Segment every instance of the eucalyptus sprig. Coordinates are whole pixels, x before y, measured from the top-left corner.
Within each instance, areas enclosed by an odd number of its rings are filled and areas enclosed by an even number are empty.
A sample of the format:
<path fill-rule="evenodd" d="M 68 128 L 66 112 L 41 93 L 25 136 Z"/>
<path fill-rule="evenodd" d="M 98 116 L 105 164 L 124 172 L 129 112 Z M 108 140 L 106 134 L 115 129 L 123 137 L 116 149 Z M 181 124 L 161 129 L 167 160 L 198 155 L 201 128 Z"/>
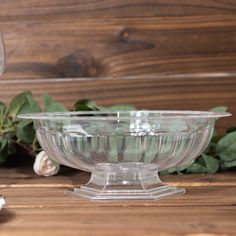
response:
<path fill-rule="evenodd" d="M 18 120 L 17 115 L 24 113 L 32 113 L 45 111 L 46 112 L 59 112 L 67 111 L 66 107 L 55 101 L 53 99 L 49 94 L 44 94 L 41 98 L 43 106 L 41 108 L 30 91 L 25 91 L 14 97 L 8 107 L 0 100 L 0 163 L 5 161 L 10 156 L 14 154 L 18 147 L 21 147 L 27 155 L 35 156 L 41 149 L 36 137 L 35 131 L 31 120 Z M 163 174 L 170 173 L 215 173 L 219 171 L 228 169 L 236 166 L 236 127 L 230 127 L 223 135 L 219 134 L 215 131 L 210 143 L 202 155 L 198 157 L 195 161 L 186 165 L 179 167 L 171 168 L 162 172 Z M 100 111 L 123 110 L 135 110 L 135 106 L 124 104 L 118 104 L 108 107 L 100 106 L 95 103 L 95 101 L 88 99 L 83 99 L 75 102 L 72 111 Z M 211 110 L 215 111 L 226 111 L 228 107 L 218 107 Z"/>

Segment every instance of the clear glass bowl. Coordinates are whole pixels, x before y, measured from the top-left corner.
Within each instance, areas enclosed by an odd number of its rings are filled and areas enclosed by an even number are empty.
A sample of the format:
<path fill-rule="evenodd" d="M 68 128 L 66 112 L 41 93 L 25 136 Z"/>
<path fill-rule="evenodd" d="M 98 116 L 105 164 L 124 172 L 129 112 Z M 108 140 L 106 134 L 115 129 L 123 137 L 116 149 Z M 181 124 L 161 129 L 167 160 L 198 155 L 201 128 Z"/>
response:
<path fill-rule="evenodd" d="M 158 171 L 177 166 L 184 165 L 192 161 L 201 154 L 208 145 L 213 134 L 215 122 L 217 118 L 229 116 L 229 113 L 204 112 L 196 111 L 149 111 L 142 110 L 138 111 L 94 112 L 37 113 L 33 114 L 21 114 L 19 118 L 34 120 L 37 136 L 40 143 L 45 152 L 53 159 L 61 164 L 82 170 L 92 172 L 91 177 L 88 183 L 70 191 L 66 191 L 66 193 L 90 199 L 157 199 L 171 196 L 175 194 L 184 193 L 184 189 L 166 185 L 161 182 L 158 175 Z"/>

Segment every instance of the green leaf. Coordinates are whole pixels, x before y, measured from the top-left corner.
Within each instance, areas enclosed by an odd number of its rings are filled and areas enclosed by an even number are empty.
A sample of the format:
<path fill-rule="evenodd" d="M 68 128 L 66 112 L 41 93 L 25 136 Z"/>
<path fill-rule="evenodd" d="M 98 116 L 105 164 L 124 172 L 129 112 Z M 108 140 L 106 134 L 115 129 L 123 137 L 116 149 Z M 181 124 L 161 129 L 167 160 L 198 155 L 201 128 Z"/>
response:
<path fill-rule="evenodd" d="M 80 100 L 79 100 L 75 103 L 74 108 L 75 111 L 123 111 L 136 110 L 136 109 L 133 105 L 125 104 L 116 104 L 108 107 L 102 106 L 98 106 L 95 102 L 95 101 L 88 99 L 82 99 Z"/>
<path fill-rule="evenodd" d="M 2 138 L 1 141 L 0 151 L 1 153 L 4 149 L 5 148 L 6 148 L 8 143 L 8 139 L 4 138 Z"/>
<path fill-rule="evenodd" d="M 216 146 L 215 150 L 216 152 L 220 157 L 222 159 L 225 161 L 231 161 L 236 160 L 236 131 L 229 133 L 219 140 L 219 141 Z"/>
<path fill-rule="evenodd" d="M 50 105 L 45 111 L 50 112 L 64 112 L 68 110 L 62 105 L 63 104 L 58 103 L 54 103 Z"/>
<path fill-rule="evenodd" d="M 115 111 L 129 111 L 136 110 L 135 106 L 127 104 L 117 104 L 113 105 L 109 107 L 108 106 L 108 110 Z"/>
<path fill-rule="evenodd" d="M 1 138 L 0 143 L 0 163 L 4 162 L 7 158 L 8 156 L 8 147 L 9 149 L 8 144 L 8 139 L 4 138 Z"/>
<path fill-rule="evenodd" d="M 16 153 L 16 146 L 14 142 L 13 143 L 11 139 L 8 139 L 8 141 L 7 148 L 3 149 L 6 150 L 6 154 L 9 156 L 12 155 Z"/>
<path fill-rule="evenodd" d="M 7 107 L 4 103 L 0 101 L 0 122 L 3 127 L 4 124 L 4 126 L 9 124 L 8 113 Z"/>
<path fill-rule="evenodd" d="M 220 170 L 227 170 L 228 169 L 225 165 L 225 160 L 224 162 L 221 158 L 220 160 L 219 158 Z"/>
<path fill-rule="evenodd" d="M 171 168 L 168 169 L 168 173 L 171 174 L 177 172 L 175 173 L 179 173 L 183 171 L 189 167 L 189 166 L 193 164 L 194 161 L 190 161 L 192 162 L 183 165 Z"/>
<path fill-rule="evenodd" d="M 33 126 L 33 122 L 30 120 L 23 120 L 19 122 L 16 127 L 16 134 L 17 138 L 21 140 L 23 142 L 28 143 L 32 143 L 33 140 L 35 136 L 35 131 Z"/>
<path fill-rule="evenodd" d="M 109 107 L 103 106 L 96 106 L 97 109 L 101 111 L 107 112 L 108 111 L 131 111 L 136 110 L 136 107 L 132 105 L 126 104 L 114 104 L 116 105 L 108 106 Z"/>
<path fill-rule="evenodd" d="M 80 99 L 82 100 L 78 100 L 74 105 L 74 110 L 77 111 L 95 111 L 99 110 L 99 109 L 96 104 L 95 101 L 88 99 Z"/>
<path fill-rule="evenodd" d="M 212 174 L 217 172 L 218 171 L 220 166 L 219 164 L 219 160 L 218 160 L 215 158 L 209 155 L 207 155 L 203 153 L 202 156 L 203 160 L 204 159 L 206 166 L 207 170 L 207 174 L 208 173 Z"/>
<path fill-rule="evenodd" d="M 229 107 L 223 106 L 220 106 L 213 108 L 209 111 L 216 112 L 226 112 L 228 108 Z"/>
<path fill-rule="evenodd" d="M 0 102 L 0 114 L 1 118 L 2 116 L 5 112 L 7 108 L 5 104 L 1 101 Z"/>
<path fill-rule="evenodd" d="M 17 123 L 17 127 L 21 128 L 25 128 L 24 127 L 29 125 L 33 125 L 33 121 L 31 120 L 22 120 Z"/>
<path fill-rule="evenodd" d="M 103 106 L 97 105 L 96 108 L 98 111 L 102 111 L 106 112 L 109 111 L 109 108 L 105 106 Z"/>
<path fill-rule="evenodd" d="M 196 162 L 192 164 L 186 169 L 186 173 L 207 173 L 207 168 L 203 165 L 202 165 L 199 163 Z"/>
<path fill-rule="evenodd" d="M 60 103 L 56 102 L 55 102 L 51 96 L 47 94 L 44 94 L 42 97 L 43 102 L 44 106 L 44 111 L 49 112 L 64 112 L 68 110 Z"/>
<path fill-rule="evenodd" d="M 12 116 L 15 117 L 20 113 L 20 111 L 25 105 L 27 101 L 27 95 L 31 93 L 28 91 L 26 92 L 21 93 L 14 97 L 10 103 L 9 107 L 9 111 Z"/>
<path fill-rule="evenodd" d="M 75 111 L 98 111 L 99 109 L 94 107 L 94 108 L 89 107 L 85 105 L 78 105 L 77 107 L 76 105 Z"/>
<path fill-rule="evenodd" d="M 234 161 L 228 161 L 230 162 L 226 161 L 224 162 L 224 166 L 227 168 L 236 167 L 236 160 L 232 160 Z"/>
<path fill-rule="evenodd" d="M 32 94 L 27 94 L 27 100 L 33 112 L 40 112 L 41 111 L 40 107 L 33 97 Z"/>
<path fill-rule="evenodd" d="M 96 102 L 94 100 L 88 99 L 82 99 L 78 100 L 74 105 L 76 106 L 77 105 L 83 105 L 91 107 L 95 107 L 96 106 Z"/>
<path fill-rule="evenodd" d="M 40 112 L 40 108 L 34 99 L 30 91 L 26 91 L 22 93 L 21 93 L 14 97 L 10 103 L 9 107 L 9 111 L 13 119 L 18 115 L 24 113 Z"/>

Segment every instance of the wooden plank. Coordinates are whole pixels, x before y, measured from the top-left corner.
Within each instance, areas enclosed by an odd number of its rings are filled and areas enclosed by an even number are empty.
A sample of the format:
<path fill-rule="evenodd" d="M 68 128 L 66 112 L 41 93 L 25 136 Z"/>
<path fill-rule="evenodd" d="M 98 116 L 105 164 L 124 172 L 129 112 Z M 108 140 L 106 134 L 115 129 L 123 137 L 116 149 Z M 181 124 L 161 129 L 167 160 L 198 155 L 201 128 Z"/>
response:
<path fill-rule="evenodd" d="M 0 186 L 0 193 L 6 197 L 7 201 L 7 209 L 16 208 L 59 208 L 63 209 L 68 207 L 72 208 L 77 206 L 86 208 L 87 207 L 92 207 L 115 206 L 119 207 L 128 206 L 144 206 L 148 207 L 167 206 L 181 207 L 184 206 L 235 206 L 236 202 L 235 198 L 236 190 L 236 186 L 207 187 L 199 187 L 181 186 L 188 190 L 186 194 L 163 200 L 153 201 L 148 201 L 140 200 L 136 201 L 132 200 L 116 201 L 91 201 L 71 196 L 65 195 L 63 191 L 70 189 L 75 186 L 79 186 L 80 181 L 72 186 L 48 185 L 50 187 L 43 187 L 38 184 L 33 187 L 33 183 L 27 187 L 21 185 L 2 188 Z"/>
<path fill-rule="evenodd" d="M 0 215 L 0 222 L 6 222 L 1 224 L 1 236 L 13 236 L 43 235 L 47 234 L 54 235 L 109 235 L 136 235 L 172 235 L 199 236 L 234 235 L 235 231 L 235 206 L 211 207 L 171 207 L 136 207 L 109 207 L 102 207 L 92 208 L 88 207 L 84 208 L 78 207 L 58 208 L 50 208 L 14 209 L 4 210 Z"/>
<path fill-rule="evenodd" d="M 85 18 L 106 18 L 117 17 L 122 18 L 127 17 L 136 17 L 167 16 L 202 15 L 233 14 L 236 10 L 236 6 L 233 0 L 214 1 L 208 0 L 194 0 L 190 2 L 187 0 L 170 0 L 166 1 L 160 0 L 132 0 L 126 1 L 122 0 L 118 1 L 106 0 L 102 1 L 86 0 L 88 1 L 78 0 L 67 0 L 67 2 L 60 0 L 56 0 L 52 2 L 47 0 L 29 0 L 20 2 L 16 0 L 10 0 L 2 2 L 0 12 L 1 10 L 1 20 L 39 19 L 44 18 L 52 19 L 53 17 L 62 18 L 69 17 L 69 16 Z"/>
<path fill-rule="evenodd" d="M 0 26 L 5 36 L 7 56 L 7 70 L 3 78 L 26 78 L 30 79 L 37 78 L 74 77 L 102 77 L 107 76 L 116 77 L 141 75 L 196 74 L 202 73 L 206 74 L 225 73 L 235 75 L 235 68 L 236 60 L 235 53 L 236 49 L 235 38 L 236 17 L 231 15 L 203 16 L 204 17 L 188 16 L 179 18 L 175 17 L 156 17 L 140 19 L 129 18 L 125 19 L 116 18 L 107 20 L 101 19 L 87 20 L 80 20 L 73 18 L 68 20 L 44 19 L 30 21 L 19 21 L 1 22 Z"/>
<path fill-rule="evenodd" d="M 41 1 L 35 0 L 20 2 L 16 0 L 9 0 L 1 4 L 0 15 L 0 29 L 4 32 L 6 44 L 7 58 L 7 71 L 3 78 L 28 78 L 85 77 L 99 77 L 108 76 L 115 77 L 141 75 L 150 75 L 201 73 L 227 73 L 235 75 L 236 53 L 235 35 L 236 19 L 235 15 L 236 5 L 232 0 L 214 1 L 195 0 L 190 3 L 186 0 L 177 1 L 173 0 L 166 2 L 162 0 L 116 1 L 108 0 L 102 1 L 69 1 L 65 4 L 63 0 L 57 0 L 53 2 L 46 0 Z"/>

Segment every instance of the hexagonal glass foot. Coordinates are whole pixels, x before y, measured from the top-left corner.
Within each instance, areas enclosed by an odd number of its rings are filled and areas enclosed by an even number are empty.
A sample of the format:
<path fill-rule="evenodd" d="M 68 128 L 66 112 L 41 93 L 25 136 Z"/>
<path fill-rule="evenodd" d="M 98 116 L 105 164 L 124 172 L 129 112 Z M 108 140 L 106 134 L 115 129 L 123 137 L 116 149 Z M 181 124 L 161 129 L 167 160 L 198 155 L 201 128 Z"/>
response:
<path fill-rule="evenodd" d="M 164 185 L 160 180 L 155 166 L 151 164 L 133 163 L 109 164 L 98 164 L 92 172 L 91 178 L 87 184 L 83 185 L 79 188 L 75 188 L 72 190 L 66 190 L 65 193 L 71 195 L 77 196 L 93 200 L 117 200 L 140 199 L 155 199 L 160 199 L 170 197 L 177 194 L 181 194 L 186 192 L 185 189 L 172 186 Z"/>

